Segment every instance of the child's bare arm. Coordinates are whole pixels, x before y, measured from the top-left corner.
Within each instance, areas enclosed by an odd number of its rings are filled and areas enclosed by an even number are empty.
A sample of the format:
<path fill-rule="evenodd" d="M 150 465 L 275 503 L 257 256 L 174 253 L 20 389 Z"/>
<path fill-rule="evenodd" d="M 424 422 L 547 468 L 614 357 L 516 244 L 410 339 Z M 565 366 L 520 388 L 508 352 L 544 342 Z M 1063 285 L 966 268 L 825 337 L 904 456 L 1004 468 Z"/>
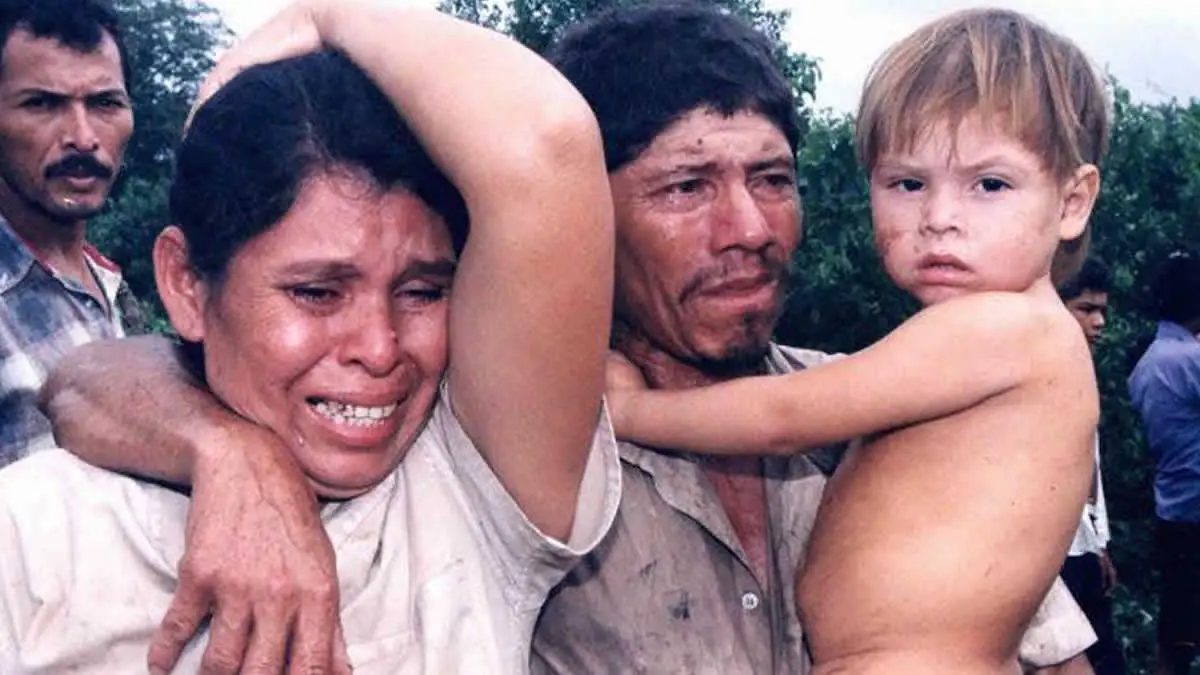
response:
<path fill-rule="evenodd" d="M 1015 294 L 989 293 L 972 295 L 926 308 L 870 348 L 828 364 L 788 375 L 745 378 L 709 387 L 682 391 L 665 391 L 610 387 L 609 395 L 616 435 L 642 444 L 716 454 L 788 454 L 952 414 L 1016 387 L 1032 375 L 1026 348 L 1047 328 L 1046 318 L 1028 299 Z"/>

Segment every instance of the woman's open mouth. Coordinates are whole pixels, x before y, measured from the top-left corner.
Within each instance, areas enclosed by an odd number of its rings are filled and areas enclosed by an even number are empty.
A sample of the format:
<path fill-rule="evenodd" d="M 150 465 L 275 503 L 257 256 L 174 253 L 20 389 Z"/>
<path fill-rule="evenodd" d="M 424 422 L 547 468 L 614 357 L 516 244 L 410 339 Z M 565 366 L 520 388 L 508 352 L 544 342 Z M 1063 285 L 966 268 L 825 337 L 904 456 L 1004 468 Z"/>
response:
<path fill-rule="evenodd" d="M 352 449 L 373 451 L 390 442 L 399 429 L 403 416 L 398 402 L 379 405 L 369 405 L 316 397 L 309 397 L 307 402 L 313 421 L 327 440 L 348 450 Z"/>
<path fill-rule="evenodd" d="M 319 414 L 334 423 L 362 427 L 381 425 L 394 414 L 398 407 L 397 403 L 381 406 L 363 406 L 323 399 L 309 398 L 309 405 Z"/>

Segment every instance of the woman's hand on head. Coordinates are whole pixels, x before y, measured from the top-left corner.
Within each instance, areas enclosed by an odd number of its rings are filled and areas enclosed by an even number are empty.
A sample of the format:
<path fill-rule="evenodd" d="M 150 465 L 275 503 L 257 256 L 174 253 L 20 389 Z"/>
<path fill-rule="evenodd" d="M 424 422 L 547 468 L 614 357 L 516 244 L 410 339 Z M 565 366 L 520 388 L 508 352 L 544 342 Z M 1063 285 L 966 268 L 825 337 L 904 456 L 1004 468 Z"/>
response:
<path fill-rule="evenodd" d="M 179 563 L 179 584 L 170 607 L 153 639 L 148 658 L 150 673 L 170 673 L 188 642 L 209 618 L 210 634 L 200 671 L 206 675 L 301 673 L 350 673 L 340 622 L 335 555 L 320 521 L 317 502 L 305 478 L 289 451 L 274 434 L 248 424 L 231 428 L 205 448 L 196 451 L 184 556 Z"/>
<path fill-rule="evenodd" d="M 296 0 L 246 37 L 234 43 L 218 60 L 215 66 L 198 88 L 196 98 L 185 124 L 185 130 L 189 127 L 194 114 L 214 93 L 244 70 L 255 65 L 277 61 L 319 51 L 325 46 L 326 39 L 320 28 L 322 14 L 326 8 L 344 0 Z"/>

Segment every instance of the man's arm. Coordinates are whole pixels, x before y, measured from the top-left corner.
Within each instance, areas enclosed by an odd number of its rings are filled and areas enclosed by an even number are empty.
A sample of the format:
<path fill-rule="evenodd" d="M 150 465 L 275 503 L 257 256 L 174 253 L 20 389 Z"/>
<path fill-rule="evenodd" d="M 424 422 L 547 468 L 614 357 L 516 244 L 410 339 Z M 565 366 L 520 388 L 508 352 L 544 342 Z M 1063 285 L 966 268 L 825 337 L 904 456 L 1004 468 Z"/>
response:
<path fill-rule="evenodd" d="M 91 463 L 114 470 L 190 486 L 196 449 L 212 448 L 225 426 L 248 425 L 219 403 L 204 387 L 181 351 L 181 346 L 166 338 L 149 336 L 95 342 L 83 345 L 63 358 L 42 388 L 39 405 L 53 424 L 57 443 Z"/>
<path fill-rule="evenodd" d="M 54 424 L 59 444 L 98 466 L 179 484 L 193 484 L 185 557 L 180 561 L 178 589 L 147 656 L 151 672 L 169 672 L 183 648 L 215 607 L 213 632 L 202 663 L 206 673 L 279 672 L 292 624 L 295 632 L 290 659 L 294 668 L 319 668 L 323 672 L 348 672 L 343 647 L 333 648 L 339 631 L 336 571 L 333 553 L 319 520 L 313 495 L 290 453 L 274 435 L 234 415 L 205 389 L 178 345 L 162 337 L 141 337 L 83 345 L 62 360 L 42 390 L 42 408 Z M 243 662 L 263 669 L 238 671 Z"/>
<path fill-rule="evenodd" d="M 978 294 L 926 308 L 870 348 L 826 364 L 786 375 L 745 378 L 709 387 L 677 391 L 613 387 L 609 393 L 617 435 L 644 444 L 718 454 L 788 454 L 952 414 L 1016 387 L 1031 376 L 1031 361 L 1023 351 L 1046 327 L 1046 319 L 1023 297 L 1006 294 Z"/>

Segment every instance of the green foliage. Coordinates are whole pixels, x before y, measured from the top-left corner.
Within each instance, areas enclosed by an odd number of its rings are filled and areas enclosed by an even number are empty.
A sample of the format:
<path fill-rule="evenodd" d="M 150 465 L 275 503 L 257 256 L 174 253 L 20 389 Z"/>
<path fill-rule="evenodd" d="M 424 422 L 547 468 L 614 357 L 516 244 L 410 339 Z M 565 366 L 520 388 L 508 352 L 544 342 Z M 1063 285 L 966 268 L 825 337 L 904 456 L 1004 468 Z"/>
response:
<path fill-rule="evenodd" d="M 232 35 L 222 22 L 217 11 L 204 3 L 191 0 L 117 0 L 114 4 L 120 15 L 132 73 L 130 89 L 134 107 L 136 130 L 126 154 L 125 163 L 127 175 L 148 180 L 169 177 L 171 171 L 172 151 L 195 95 L 197 87 L 214 64 L 214 56 Z"/>
<path fill-rule="evenodd" d="M 1102 463 L 1114 526 L 1112 554 L 1126 587 L 1117 598 L 1117 620 L 1136 672 L 1150 672 L 1156 606 L 1153 567 L 1153 463 L 1146 451 L 1138 417 L 1129 405 L 1126 383 L 1128 373 L 1154 333 L 1154 324 L 1141 312 L 1149 296 L 1147 287 L 1156 263 L 1172 246 L 1200 241 L 1200 101 L 1151 106 L 1132 102 L 1126 89 L 1115 87 L 1115 127 L 1111 151 L 1103 175 L 1102 195 L 1094 217 L 1095 237 L 1093 251 L 1113 267 L 1114 277 L 1110 317 L 1103 345 L 1098 348 L 1098 375 L 1102 397 Z"/>
<path fill-rule="evenodd" d="M 116 0 L 115 6 L 121 17 L 132 73 L 129 85 L 135 116 L 135 131 L 126 152 L 124 173 L 111 198 L 109 209 L 89 224 L 89 238 L 122 268 L 133 291 L 142 301 L 153 326 L 163 327 L 155 293 L 150 260 L 151 244 L 168 220 L 166 196 L 172 168 L 173 150 L 200 82 L 214 64 L 214 55 L 232 37 L 215 10 L 204 3 L 191 0 Z"/>
<path fill-rule="evenodd" d="M 122 189 L 105 213 L 89 221 L 88 236 L 105 255 L 119 264 L 128 283 L 148 316 L 154 316 L 159 311 L 153 276 L 151 253 L 154 240 L 169 221 L 167 198 L 169 186 L 169 177 L 144 178 L 139 176 L 126 176 Z"/>

